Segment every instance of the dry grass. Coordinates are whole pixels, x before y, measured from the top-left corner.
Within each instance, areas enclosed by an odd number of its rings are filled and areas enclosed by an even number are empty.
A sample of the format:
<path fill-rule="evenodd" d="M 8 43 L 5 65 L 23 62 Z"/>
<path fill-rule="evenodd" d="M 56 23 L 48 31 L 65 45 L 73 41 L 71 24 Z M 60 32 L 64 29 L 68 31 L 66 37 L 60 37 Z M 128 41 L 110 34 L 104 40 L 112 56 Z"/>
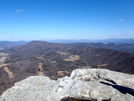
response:
<path fill-rule="evenodd" d="M 59 53 L 61 55 L 69 55 L 69 53 L 65 52 L 56 52 Z"/>
<path fill-rule="evenodd" d="M 78 66 L 81 68 L 91 68 L 93 66 Z"/>
<path fill-rule="evenodd" d="M 73 61 L 81 59 L 80 58 L 80 56 L 76 55 L 71 55 L 71 57 L 70 55 L 68 59 L 63 59 L 66 61 Z"/>
<path fill-rule="evenodd" d="M 56 63 L 56 61 L 51 61 L 52 63 Z"/>
<path fill-rule="evenodd" d="M 0 64 L 0 68 L 4 66 L 7 66 L 7 64 Z"/>
<path fill-rule="evenodd" d="M 70 74 L 69 73 L 68 71 L 58 71 L 57 73 L 59 78 L 60 77 L 62 76 L 62 77 L 66 75 L 66 74 Z"/>
<path fill-rule="evenodd" d="M 64 71 L 59 71 L 57 72 L 58 76 L 64 76 Z"/>
<path fill-rule="evenodd" d="M 98 65 L 98 68 L 105 66 L 107 66 L 107 64 L 100 64 L 102 65 Z"/>
<path fill-rule="evenodd" d="M 9 69 L 8 67 L 4 67 L 5 72 L 7 73 L 10 79 L 14 78 L 13 74 Z"/>

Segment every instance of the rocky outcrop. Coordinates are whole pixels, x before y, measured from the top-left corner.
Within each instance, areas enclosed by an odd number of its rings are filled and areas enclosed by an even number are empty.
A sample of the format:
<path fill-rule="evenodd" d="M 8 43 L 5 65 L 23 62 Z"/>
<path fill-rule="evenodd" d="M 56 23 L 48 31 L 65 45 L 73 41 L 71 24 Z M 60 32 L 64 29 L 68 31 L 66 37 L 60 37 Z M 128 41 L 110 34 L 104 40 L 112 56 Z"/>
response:
<path fill-rule="evenodd" d="M 77 69 L 72 72 L 72 73 L 70 77 L 65 76 L 67 77 L 60 78 L 56 81 L 57 80 L 51 80 L 47 77 L 43 76 L 33 76 L 26 78 L 26 79 L 16 83 L 15 84 L 12 88 L 10 88 L 3 93 L 0 97 L 0 101 L 134 101 L 134 75 L 132 75 L 111 71 L 104 69 Z"/>

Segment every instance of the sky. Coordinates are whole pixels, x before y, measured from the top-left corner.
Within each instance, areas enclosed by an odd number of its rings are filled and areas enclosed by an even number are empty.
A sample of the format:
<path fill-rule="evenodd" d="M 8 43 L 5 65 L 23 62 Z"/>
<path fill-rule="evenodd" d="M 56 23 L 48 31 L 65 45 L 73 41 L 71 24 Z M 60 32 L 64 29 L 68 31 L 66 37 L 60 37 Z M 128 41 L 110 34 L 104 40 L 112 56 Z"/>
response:
<path fill-rule="evenodd" d="M 20 41 L 39 40 L 43 40 L 48 39 L 46 40 L 61 39 L 97 39 L 118 38 L 134 38 L 134 0 L 0 0 L 0 41 Z"/>

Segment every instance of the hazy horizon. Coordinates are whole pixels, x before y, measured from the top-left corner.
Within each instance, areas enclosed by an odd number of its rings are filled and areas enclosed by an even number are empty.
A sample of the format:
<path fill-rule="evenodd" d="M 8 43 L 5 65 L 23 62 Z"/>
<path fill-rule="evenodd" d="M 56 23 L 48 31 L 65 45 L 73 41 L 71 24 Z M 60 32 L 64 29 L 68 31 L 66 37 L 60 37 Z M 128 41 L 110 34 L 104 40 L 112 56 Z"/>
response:
<path fill-rule="evenodd" d="M 2 42 L 6 41 L 4 42 L 8 41 L 6 42 L 22 42 L 20 41 L 24 42 L 22 41 L 27 42 L 36 41 L 40 41 L 53 42 L 61 42 L 59 41 L 64 42 L 70 42 L 68 41 L 73 42 L 73 41 L 76 42 L 102 42 L 107 41 L 109 43 L 111 41 L 114 43 L 118 41 L 122 41 L 120 42 L 124 41 L 128 42 L 126 41 L 131 41 L 132 39 L 132 44 L 134 42 L 134 38 L 108 38 L 106 39 L 45 39 L 35 40 L 37 39 L 33 40 L 35 39 L 31 40 L 33 39 L 29 40 L 0 40 Z"/>
<path fill-rule="evenodd" d="M 128 0 L 130 1 L 124 0 L 9 0 L 1 0 L 0 3 L 0 41 L 19 41 L 42 40 L 55 40 L 57 39 L 72 40 L 70 39 L 79 40 L 83 39 L 88 40 L 98 40 L 103 39 L 120 38 L 118 39 L 134 38 L 134 10 L 133 12 L 134 6 L 134 0 Z"/>

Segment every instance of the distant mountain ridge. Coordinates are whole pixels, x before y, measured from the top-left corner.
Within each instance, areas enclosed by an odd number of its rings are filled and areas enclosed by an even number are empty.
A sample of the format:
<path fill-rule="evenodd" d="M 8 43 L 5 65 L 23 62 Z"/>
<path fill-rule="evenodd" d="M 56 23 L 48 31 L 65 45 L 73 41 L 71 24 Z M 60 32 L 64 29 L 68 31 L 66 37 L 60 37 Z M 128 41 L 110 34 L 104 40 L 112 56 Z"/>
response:
<path fill-rule="evenodd" d="M 0 41 L 0 48 L 9 48 L 21 45 L 28 43 L 27 41 Z"/>
<path fill-rule="evenodd" d="M 46 40 L 42 40 L 40 41 L 44 41 L 56 43 L 84 43 L 82 42 L 89 43 L 116 43 L 120 44 L 129 43 L 134 43 L 134 39 L 132 38 L 111 38 L 107 39 L 60 39 Z"/>
<path fill-rule="evenodd" d="M 79 46 L 81 45 L 86 46 L 97 48 L 104 48 L 116 50 L 127 52 L 134 53 L 134 43 L 126 43 L 122 44 L 110 43 L 70 43 L 65 45 Z"/>

